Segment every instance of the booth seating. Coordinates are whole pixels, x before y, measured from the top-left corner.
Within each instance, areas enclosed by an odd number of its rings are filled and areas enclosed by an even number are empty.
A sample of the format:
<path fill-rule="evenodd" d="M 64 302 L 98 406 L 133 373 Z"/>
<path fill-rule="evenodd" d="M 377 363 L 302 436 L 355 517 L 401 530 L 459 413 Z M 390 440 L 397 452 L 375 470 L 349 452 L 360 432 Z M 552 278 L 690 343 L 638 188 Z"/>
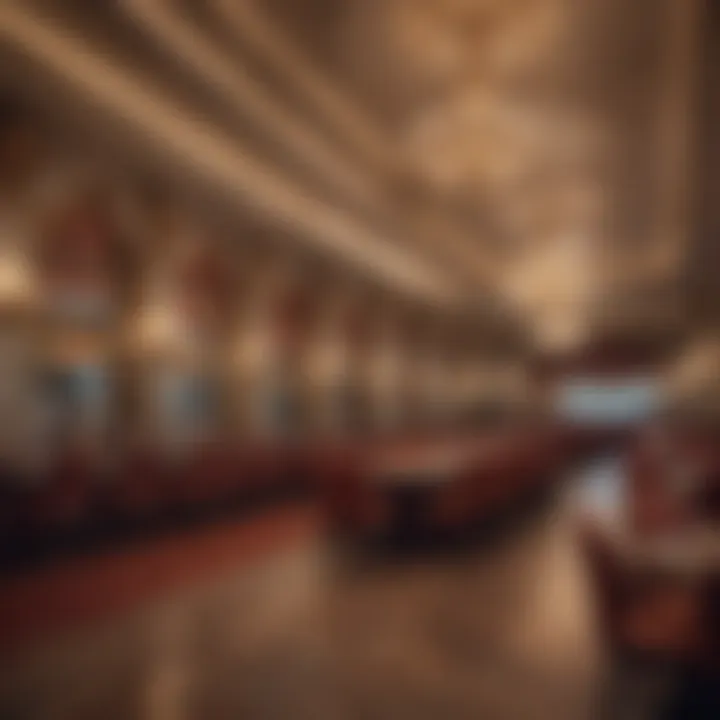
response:
<path fill-rule="evenodd" d="M 381 500 L 364 481 L 362 470 L 364 453 L 367 452 L 369 443 L 358 443 L 334 441 L 326 444 L 323 449 L 318 449 L 315 459 L 317 478 L 317 485 L 323 506 L 325 519 L 329 530 L 336 534 L 356 536 L 382 525 L 383 509 Z"/>
<path fill-rule="evenodd" d="M 236 463 L 229 448 L 219 443 L 208 443 L 195 447 L 187 459 L 179 465 L 177 472 L 177 495 L 181 507 L 188 511 L 198 510 L 229 497 L 235 489 L 239 488 L 242 467 Z"/>
<path fill-rule="evenodd" d="M 277 440 L 253 440 L 234 445 L 226 441 L 207 442 L 195 448 L 189 456 L 170 470 L 169 493 L 174 496 L 174 503 L 186 512 L 201 511 L 205 508 L 222 505 L 229 501 L 250 502 L 260 499 L 267 499 L 304 488 L 307 484 L 305 457 L 300 447 Z"/>
<path fill-rule="evenodd" d="M 429 531 L 456 532 L 501 512 L 535 491 L 557 481 L 565 459 L 561 434 L 553 431 L 521 430 L 491 435 L 419 440 L 406 438 L 371 442 L 338 453 L 326 469 L 326 479 L 323 485 L 322 498 L 326 514 L 332 527 L 350 536 L 392 531 L 397 524 L 411 524 Z"/>
<path fill-rule="evenodd" d="M 65 453 L 50 472 L 35 482 L 4 482 L 0 488 L 0 537 L 7 552 L 43 544 L 51 548 L 56 540 L 72 536 L 81 539 L 88 531 L 93 535 L 153 526 L 167 521 L 219 511 L 231 504 L 235 507 L 249 506 L 259 501 L 307 492 L 316 482 L 312 476 L 318 463 L 306 446 L 275 441 L 247 441 L 236 444 L 220 440 L 201 444 L 184 457 L 174 458 L 149 445 L 128 450 L 112 469 L 100 469 L 79 451 Z"/>
<path fill-rule="evenodd" d="M 720 455 L 708 438 L 669 433 L 664 450 L 652 452 L 639 441 L 628 454 L 628 468 L 631 487 L 631 511 L 634 525 L 638 532 L 653 533 L 699 521 L 711 521 L 720 517 Z"/>
<path fill-rule="evenodd" d="M 645 536 L 655 535 L 667 532 L 689 521 L 686 505 L 669 488 L 666 468 L 649 458 L 640 450 L 635 450 L 630 456 L 626 465 L 630 490 L 628 513 L 633 531 Z"/>
<path fill-rule="evenodd" d="M 521 451 L 515 454 L 507 444 L 507 439 L 479 440 L 477 449 L 468 462 L 460 471 L 445 495 L 441 497 L 436 518 L 443 529 L 452 530 L 470 526 L 475 521 L 484 518 L 487 514 L 503 510 L 517 497 L 517 493 L 522 492 L 521 483 L 521 467 L 522 462 Z"/>
<path fill-rule="evenodd" d="M 101 474 L 80 452 L 67 453 L 43 483 L 20 490 L 3 489 L 2 533 L 12 545 L 39 538 L 51 539 L 93 528 L 93 532 L 154 525 L 178 517 L 191 517 L 233 506 L 249 505 L 259 500 L 311 492 L 319 496 L 329 528 L 337 533 L 355 537 L 382 533 L 404 516 L 403 522 L 452 533 L 494 514 L 554 481 L 565 457 L 562 435 L 550 430 L 514 430 L 477 435 L 433 436 L 428 432 L 389 438 L 372 437 L 315 441 L 256 440 L 235 444 L 220 439 L 197 446 L 184 458 L 171 458 L 150 445 L 129 450 L 110 473 Z"/>
<path fill-rule="evenodd" d="M 626 568 L 603 536 L 587 526 L 582 532 L 581 537 L 591 576 L 591 584 L 603 639 L 614 654 L 635 654 L 650 658 L 678 661 L 687 661 L 704 655 L 707 651 L 707 639 L 704 620 L 707 607 L 700 587 L 676 581 L 668 577 L 634 574 Z"/>
<path fill-rule="evenodd" d="M 580 531 L 604 635 L 612 649 L 717 669 L 720 637 L 718 632 L 720 560 L 720 530 L 701 496 L 714 483 L 712 454 L 672 433 L 653 436 L 649 445 L 641 436 L 626 458 L 624 483 L 625 491 L 616 495 L 625 500 L 609 515 L 603 515 L 583 524 Z"/>
<path fill-rule="evenodd" d="M 150 448 L 146 447 L 131 451 L 124 460 L 120 471 L 102 492 L 105 515 L 113 519 L 147 519 L 166 509 L 171 489 L 168 469 L 160 454 Z"/>
<path fill-rule="evenodd" d="M 73 449 L 61 455 L 49 474 L 46 482 L 40 487 L 26 494 L 23 521 L 31 532 L 38 533 L 58 531 L 80 525 L 88 521 L 94 508 L 94 476 L 92 464 L 87 456 L 80 450 Z"/>
<path fill-rule="evenodd" d="M 306 494 L 317 488 L 317 474 L 320 468 L 322 448 L 318 443 L 309 441 L 295 440 L 287 444 L 284 450 L 284 458 L 282 462 L 282 489 L 286 490 L 293 494 Z"/>

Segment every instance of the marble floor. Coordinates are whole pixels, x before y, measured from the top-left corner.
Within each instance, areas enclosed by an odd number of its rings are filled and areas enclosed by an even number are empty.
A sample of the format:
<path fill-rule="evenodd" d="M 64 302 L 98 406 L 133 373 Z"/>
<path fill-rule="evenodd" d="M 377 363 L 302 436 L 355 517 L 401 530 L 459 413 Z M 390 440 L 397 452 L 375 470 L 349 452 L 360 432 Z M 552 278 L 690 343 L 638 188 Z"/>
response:
<path fill-rule="evenodd" d="M 501 540 L 462 556 L 395 561 L 340 555 L 318 532 L 263 558 L 224 567 L 223 573 L 113 617 L 61 636 L 0 663 L 0 717 L 6 720 L 80 720 L 100 718 L 104 720 L 319 719 L 481 718 L 485 720 L 579 720 L 596 717 L 606 673 L 594 625 L 582 563 L 573 540 L 571 519 L 559 506 L 531 518 Z"/>

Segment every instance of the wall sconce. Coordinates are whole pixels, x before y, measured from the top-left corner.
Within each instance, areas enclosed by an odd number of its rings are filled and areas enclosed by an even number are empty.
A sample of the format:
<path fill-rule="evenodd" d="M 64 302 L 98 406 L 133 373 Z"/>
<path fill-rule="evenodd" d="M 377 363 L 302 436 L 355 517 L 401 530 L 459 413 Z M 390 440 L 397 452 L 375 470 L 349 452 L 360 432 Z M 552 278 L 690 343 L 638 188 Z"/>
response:
<path fill-rule="evenodd" d="M 17 249 L 5 248 L 0 255 L 0 308 L 26 308 L 35 303 L 37 296 L 35 280 L 25 259 Z"/>
<path fill-rule="evenodd" d="M 158 303 L 151 306 L 143 311 L 138 321 L 137 330 L 138 345 L 145 351 L 156 352 L 168 349 L 175 344 L 178 339 L 178 330 L 175 315 L 167 304 Z"/>

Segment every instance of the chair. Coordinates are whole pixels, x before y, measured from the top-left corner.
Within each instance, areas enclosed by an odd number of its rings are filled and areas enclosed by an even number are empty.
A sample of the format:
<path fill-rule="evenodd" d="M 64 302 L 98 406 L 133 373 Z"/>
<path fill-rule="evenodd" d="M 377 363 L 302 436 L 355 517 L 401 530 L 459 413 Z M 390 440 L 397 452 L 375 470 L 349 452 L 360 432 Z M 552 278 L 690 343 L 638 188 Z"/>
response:
<path fill-rule="evenodd" d="M 88 519 L 93 503 L 93 475 L 91 465 L 81 452 L 72 450 L 63 454 L 49 476 L 49 482 L 45 487 L 33 492 L 29 499 L 28 516 L 29 530 L 43 534 L 70 529 L 80 525 Z"/>
<path fill-rule="evenodd" d="M 108 503 L 111 514 L 126 519 L 146 519 L 153 516 L 158 516 L 172 507 L 174 500 L 167 467 L 159 454 L 146 447 L 130 453 L 125 458 L 121 472 L 116 482 L 110 487 Z"/>
<path fill-rule="evenodd" d="M 590 573 L 602 633 L 610 648 L 617 653 L 637 654 L 645 657 L 681 661 L 693 659 L 702 654 L 705 641 L 702 594 L 698 588 L 669 578 L 649 577 L 640 575 L 623 566 L 607 540 L 596 529 L 584 528 L 582 532 L 582 543 Z"/>
<path fill-rule="evenodd" d="M 327 450 L 323 464 L 321 481 L 321 499 L 330 529 L 342 536 L 357 536 L 382 527 L 386 519 L 386 508 L 380 493 L 374 492 L 363 476 L 363 465 L 357 447 L 345 446 Z"/>

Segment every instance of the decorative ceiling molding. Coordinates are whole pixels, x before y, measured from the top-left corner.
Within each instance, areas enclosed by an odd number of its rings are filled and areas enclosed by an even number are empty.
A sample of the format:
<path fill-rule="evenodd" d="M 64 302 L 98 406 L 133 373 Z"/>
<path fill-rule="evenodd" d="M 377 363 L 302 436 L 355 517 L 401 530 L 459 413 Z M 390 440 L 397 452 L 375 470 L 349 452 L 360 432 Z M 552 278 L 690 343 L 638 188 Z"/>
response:
<path fill-rule="evenodd" d="M 392 173 L 405 165 L 405 158 L 400 156 L 400 148 L 389 139 L 384 131 L 355 99 L 352 95 L 330 81 L 318 71 L 287 34 L 282 32 L 259 4 L 250 0 L 212 0 L 211 5 L 216 14 L 239 42 L 252 49 L 273 67 L 294 83 L 308 101 L 313 104 L 341 130 L 345 138 L 372 164 L 388 173 Z"/>
<path fill-rule="evenodd" d="M 417 222 L 413 212 L 404 212 L 395 200 L 397 180 L 403 176 L 403 162 L 397 150 L 387 151 L 393 146 L 389 139 L 379 140 L 376 131 L 370 130 L 374 144 L 373 156 L 381 152 L 387 156 L 382 168 L 353 161 L 337 143 L 329 143 L 322 133 L 297 116 L 281 99 L 277 98 L 210 37 L 203 34 L 172 0 L 125 0 L 123 6 L 187 71 L 198 75 L 226 101 L 231 101 L 239 114 L 252 116 L 255 122 L 269 132 L 312 171 L 319 174 L 333 190 L 342 190 L 353 203 L 359 202 L 370 214 L 386 219 L 384 231 L 398 235 L 398 244 L 417 249 L 425 256 L 441 259 L 457 274 L 465 277 L 466 288 L 487 282 L 489 261 L 475 238 L 468 236 L 446 213 L 436 212 L 431 222 Z M 252 29 L 262 33 L 256 36 L 245 28 L 245 35 L 253 34 L 255 46 L 269 55 L 269 61 L 277 64 L 295 59 L 296 53 L 281 54 L 282 42 L 279 35 L 270 35 L 270 47 L 257 41 L 272 32 L 270 23 L 261 21 L 261 16 L 247 9 L 235 17 L 235 29 L 249 19 Z M 324 109 L 331 103 L 331 116 L 337 123 L 338 107 L 346 108 L 322 78 L 298 62 L 294 67 L 276 67 L 310 88 L 315 96 L 321 95 Z M 346 128 L 353 110 L 343 110 L 342 127 Z M 364 121 L 355 123 L 351 129 L 356 136 L 358 124 L 364 126 Z"/>
<path fill-rule="evenodd" d="M 446 304 L 458 299 L 457 284 L 424 261 L 417 253 L 402 249 L 389 238 L 380 238 L 352 217 L 290 183 L 282 174 L 257 160 L 250 149 L 220 134 L 211 123 L 188 116 L 140 78 L 125 70 L 112 58 L 100 54 L 84 40 L 62 32 L 55 23 L 33 11 L 24 3 L 10 2 L 0 6 L 0 28 L 6 44 L 32 63 L 36 69 L 62 83 L 66 89 L 90 101 L 95 108 L 123 124 L 143 146 L 147 161 L 161 159 L 169 164 L 166 169 L 181 167 L 198 181 L 211 186 L 239 210 L 251 211 L 275 226 L 290 225 L 296 237 L 326 254 L 336 255 L 367 273 L 404 291 Z"/>
<path fill-rule="evenodd" d="M 697 16 L 687 7 L 699 0 L 664 0 L 650 22 L 641 22 L 651 4 L 646 0 L 642 10 L 606 0 L 346 0 L 327 22 L 327 52 L 314 53 L 283 17 L 319 5 L 308 1 L 211 0 L 196 9 L 190 0 L 127 0 L 96 9 L 107 26 L 122 25 L 122 37 L 98 37 L 95 25 L 46 0 L 8 0 L 0 6 L 0 28 L 11 51 L 70 98 L 78 100 L 131 141 L 135 153 L 179 183 L 196 184 L 238 218 L 276 231 L 310 256 L 341 260 L 361 274 L 430 304 L 466 311 L 489 336 L 492 315 L 532 330 L 538 342 L 577 344 L 587 336 L 608 331 L 654 333 L 663 322 L 678 324 L 678 274 L 687 246 L 687 134 Z M 622 63 L 612 61 L 617 27 L 624 31 L 618 45 L 622 59 L 632 58 L 635 39 L 643 66 L 638 75 L 622 76 Z M 594 249 L 570 266 L 557 258 L 567 237 L 581 238 Z M 357 80 L 364 74 L 368 84 L 380 86 L 397 113 L 381 113 Z M 586 18 L 605 18 L 596 39 Z M 649 132 L 644 106 L 658 112 Z M 577 93 L 580 73 L 592 88 Z M 352 70 L 342 64 L 354 53 L 358 65 Z M 673 303 L 660 303 L 664 288 Z M 133 46 L 143 61 L 132 63 Z"/>

